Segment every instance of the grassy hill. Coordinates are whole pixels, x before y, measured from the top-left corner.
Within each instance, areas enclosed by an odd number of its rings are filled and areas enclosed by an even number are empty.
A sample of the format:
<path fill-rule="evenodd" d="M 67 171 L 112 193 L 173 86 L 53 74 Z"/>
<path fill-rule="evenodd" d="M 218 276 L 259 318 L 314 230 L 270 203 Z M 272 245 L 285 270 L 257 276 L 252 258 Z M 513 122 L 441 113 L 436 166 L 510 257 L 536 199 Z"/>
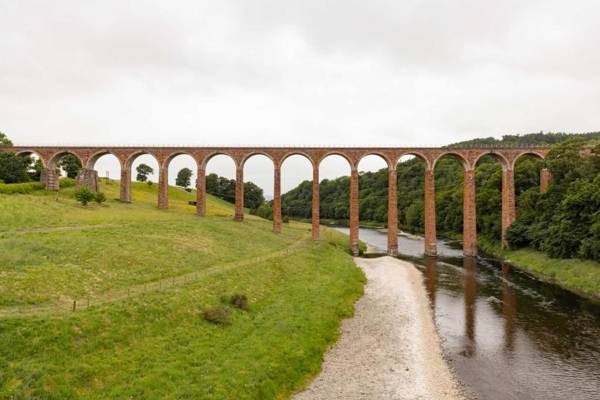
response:
<path fill-rule="evenodd" d="M 0 398 L 89 399 L 157 398 L 250 399 L 284 398 L 299 388 L 319 370 L 323 352 L 336 338 L 339 321 L 352 313 L 352 304 L 361 294 L 365 278 L 346 252 L 348 238 L 332 231 L 324 231 L 322 241 L 311 242 L 308 224 L 286 223 L 282 235 L 271 234 L 271 222 L 250 216 L 242 223 L 234 223 L 232 205 L 211 197 L 207 200 L 208 218 L 197 218 L 194 207 L 186 204 L 193 195 L 171 187 L 169 211 L 156 209 L 157 187 L 134 183 L 132 204 L 118 202 L 118 183 L 112 182 L 101 187 L 109 199 L 105 205 L 79 206 L 72 197 L 73 188 L 60 190 L 59 195 L 43 191 L 19 195 L 0 195 Z M 230 325 L 215 325 L 201 318 L 203 309 L 219 305 L 230 312 Z M 242 293 L 249 298 L 249 311 L 240 310 L 224 303 L 221 297 Z"/>

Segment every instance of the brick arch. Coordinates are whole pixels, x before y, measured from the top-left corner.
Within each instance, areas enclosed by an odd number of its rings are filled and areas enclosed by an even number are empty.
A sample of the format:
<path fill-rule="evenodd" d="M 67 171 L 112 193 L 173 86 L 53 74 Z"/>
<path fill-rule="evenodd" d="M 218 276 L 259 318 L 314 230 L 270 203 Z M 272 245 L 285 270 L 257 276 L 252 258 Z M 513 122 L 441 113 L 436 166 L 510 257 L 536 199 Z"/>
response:
<path fill-rule="evenodd" d="M 368 151 L 363 154 L 357 159 L 356 164 L 357 169 L 361 161 L 365 158 L 369 156 L 376 156 L 382 159 L 386 164 L 388 169 L 392 167 L 393 166 L 392 162 L 389 157 L 385 154 L 380 152 L 374 151 Z"/>
<path fill-rule="evenodd" d="M 281 166 L 289 157 L 296 155 L 301 156 L 308 160 L 310 164 L 314 166 L 315 162 L 313 158 L 307 153 L 302 151 L 291 151 L 282 155 L 280 163 Z"/>
<path fill-rule="evenodd" d="M 83 168 L 86 164 L 86 160 L 79 154 L 75 151 L 66 149 L 67 150 L 60 150 L 51 155 L 49 159 L 47 164 L 48 168 L 55 169 L 57 161 L 63 156 L 67 154 L 71 154 L 75 156 L 80 162 Z"/>
<path fill-rule="evenodd" d="M 437 155 L 433 161 L 431 166 L 432 170 L 434 170 L 438 161 L 442 158 L 446 156 L 454 157 L 456 159 L 460 162 L 462 163 L 464 170 L 466 170 L 473 166 L 465 155 L 459 152 L 453 151 L 444 151 Z"/>
<path fill-rule="evenodd" d="M 544 154 L 534 150 L 527 150 L 529 151 L 524 151 L 517 154 L 514 158 L 511 166 L 514 170 L 517 160 L 524 156 L 533 156 L 542 160 L 543 161 L 545 161 L 546 154 Z"/>
<path fill-rule="evenodd" d="M 25 155 L 34 155 L 38 157 L 38 158 L 41 162 L 44 168 L 45 167 L 47 166 L 47 163 L 43 156 L 38 152 L 34 150 L 21 150 L 14 153 L 18 156 Z"/>
<path fill-rule="evenodd" d="M 319 169 L 320 165 L 324 159 L 330 156 L 334 156 L 335 155 L 340 156 L 346 160 L 351 170 L 357 166 L 357 163 L 354 162 L 349 155 L 341 151 L 328 151 L 330 152 L 326 152 L 319 157 L 318 160 L 315 160 L 315 166 Z"/>
<path fill-rule="evenodd" d="M 229 152 L 225 150 L 217 150 L 219 151 L 214 151 L 207 154 L 199 162 L 203 169 L 205 170 L 209 161 L 216 156 L 223 155 L 229 157 L 233 162 L 236 169 L 238 166 L 238 160 L 232 152 Z"/>
<path fill-rule="evenodd" d="M 153 157 L 156 161 L 160 169 L 162 163 L 161 162 L 160 157 L 158 157 L 155 153 L 145 150 L 137 150 L 139 151 L 135 151 L 132 153 L 128 154 L 125 161 L 123 166 L 127 169 L 131 169 L 134 162 L 139 156 L 145 155 L 149 155 Z"/>
<path fill-rule="evenodd" d="M 243 155 L 242 154 L 241 163 L 241 167 L 244 168 L 245 164 L 248 160 L 254 156 L 262 156 L 260 155 L 267 157 L 272 162 L 274 167 L 276 166 L 276 162 L 275 157 L 271 154 L 269 152 L 265 151 L 255 150 L 257 151 L 252 151 Z"/>
<path fill-rule="evenodd" d="M 122 158 L 119 157 L 119 155 L 109 149 L 104 149 L 95 152 L 90 156 L 89 157 L 86 166 L 85 164 L 85 168 L 92 169 L 94 169 L 96 163 L 102 156 L 107 155 L 113 155 L 119 162 L 119 166 L 122 170 L 123 166 L 123 162 Z"/>
<path fill-rule="evenodd" d="M 194 154 L 188 151 L 180 150 L 171 153 L 166 156 L 163 161 L 161 165 L 160 164 L 161 168 L 166 168 L 168 169 L 173 159 L 179 156 L 184 155 L 190 156 L 196 163 L 196 167 L 199 168 L 200 166 L 200 162 Z"/>
<path fill-rule="evenodd" d="M 500 163 L 503 169 L 507 168 L 512 167 L 511 163 L 507 157 L 503 154 L 499 152 L 491 151 L 484 151 L 474 157 L 472 164 L 473 168 L 476 167 L 477 163 L 485 156 L 490 156 Z"/>
<path fill-rule="evenodd" d="M 413 156 L 420 159 L 424 162 L 427 169 L 433 169 L 432 163 L 430 159 L 431 158 L 427 156 L 423 153 L 418 151 L 407 151 L 409 152 L 404 152 L 399 155 L 395 160 L 394 166 L 400 163 L 400 159 L 405 156 Z"/>

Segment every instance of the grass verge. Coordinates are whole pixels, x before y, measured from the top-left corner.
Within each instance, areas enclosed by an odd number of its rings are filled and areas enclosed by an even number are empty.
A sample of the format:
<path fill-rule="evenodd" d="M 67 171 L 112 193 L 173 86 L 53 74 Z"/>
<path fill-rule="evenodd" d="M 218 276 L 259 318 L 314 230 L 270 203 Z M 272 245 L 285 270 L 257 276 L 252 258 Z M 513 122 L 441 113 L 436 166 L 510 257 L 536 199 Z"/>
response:
<path fill-rule="evenodd" d="M 589 260 L 573 259 L 557 259 L 551 258 L 541 252 L 528 248 L 516 250 L 502 250 L 499 245 L 481 239 L 479 245 L 484 252 L 494 255 L 531 274 L 540 280 L 556 284 L 565 289 L 573 292 L 590 299 L 596 302 L 600 302 L 600 263 Z"/>

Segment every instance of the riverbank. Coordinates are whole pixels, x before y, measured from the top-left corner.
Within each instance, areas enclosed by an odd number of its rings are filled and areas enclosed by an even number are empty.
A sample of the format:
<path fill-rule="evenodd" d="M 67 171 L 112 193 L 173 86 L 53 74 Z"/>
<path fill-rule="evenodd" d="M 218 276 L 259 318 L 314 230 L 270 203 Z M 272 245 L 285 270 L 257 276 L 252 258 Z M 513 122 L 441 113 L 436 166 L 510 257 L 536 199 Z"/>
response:
<path fill-rule="evenodd" d="M 334 346 L 325 354 L 321 372 L 308 388 L 294 396 L 295 400 L 342 398 L 347 399 L 463 399 L 459 385 L 442 356 L 440 341 L 435 329 L 432 313 L 420 272 L 410 263 L 389 257 L 371 259 L 355 258 L 355 262 L 363 271 L 368 279 L 363 297 L 356 303 L 354 317 L 343 321 L 340 328 L 341 336 Z"/>
<path fill-rule="evenodd" d="M 557 259 L 551 258 L 541 252 L 532 249 L 506 250 L 502 249 L 498 246 L 482 240 L 479 244 L 480 248 L 486 253 L 501 259 L 517 268 L 526 272 L 545 282 L 551 283 L 596 302 L 600 302 L 600 263 L 589 260 L 573 259 Z"/>

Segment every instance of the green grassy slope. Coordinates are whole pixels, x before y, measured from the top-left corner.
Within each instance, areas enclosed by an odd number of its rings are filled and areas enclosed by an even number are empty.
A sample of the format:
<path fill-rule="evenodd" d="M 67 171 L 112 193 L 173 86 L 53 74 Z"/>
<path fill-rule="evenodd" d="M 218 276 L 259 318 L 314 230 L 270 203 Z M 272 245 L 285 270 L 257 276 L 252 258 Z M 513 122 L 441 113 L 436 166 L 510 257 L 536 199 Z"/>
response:
<path fill-rule="evenodd" d="M 134 185 L 133 203 L 127 205 L 111 199 L 103 206 L 79 207 L 71 197 L 72 189 L 64 189 L 57 195 L 41 191 L 30 195 L 0 195 L 0 398 L 96 399 L 149 398 L 250 399 L 285 398 L 318 372 L 324 350 L 336 338 L 339 321 L 352 313 L 353 303 L 361 294 L 364 278 L 346 253 L 347 237 L 327 230 L 321 242 L 310 241 L 308 224 L 286 223 L 282 235 L 271 234 L 271 222 L 249 216 L 242 224 L 231 221 L 232 205 L 209 197 L 206 218 L 196 217 L 194 207 L 186 204 L 194 195 L 170 188 L 170 210 L 156 209 L 156 186 Z M 221 295 L 245 293 L 251 304 L 248 312 L 231 308 L 232 324 L 218 327 L 201 319 L 203 308 L 219 304 Z M 102 186 L 109 199 L 118 198 L 118 183 Z M 77 312 L 70 311 L 74 299 L 78 304 Z"/>

